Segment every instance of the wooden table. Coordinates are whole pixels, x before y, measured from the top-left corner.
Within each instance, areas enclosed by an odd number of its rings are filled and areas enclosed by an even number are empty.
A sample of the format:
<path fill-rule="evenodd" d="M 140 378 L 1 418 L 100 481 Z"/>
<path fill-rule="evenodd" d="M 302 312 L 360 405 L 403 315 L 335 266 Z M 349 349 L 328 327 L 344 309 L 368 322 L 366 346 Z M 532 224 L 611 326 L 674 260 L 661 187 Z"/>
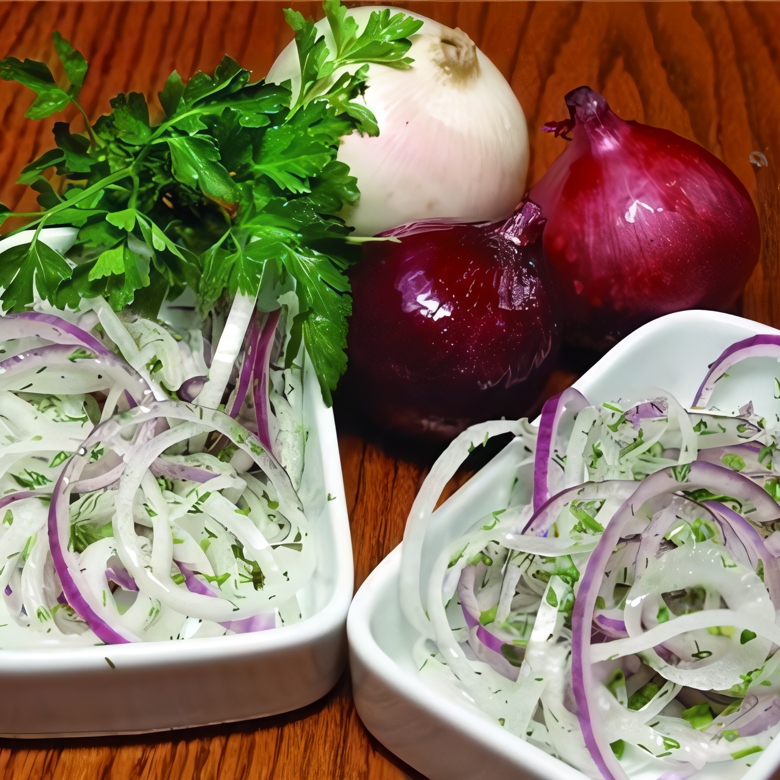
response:
<path fill-rule="evenodd" d="M 532 161 L 529 182 L 537 181 L 561 149 L 561 142 L 536 130 L 547 120 L 564 118 L 563 94 L 584 83 L 603 92 L 619 115 L 668 128 L 703 145 L 722 158 L 749 188 L 759 210 L 763 234 L 763 258 L 745 291 L 743 314 L 780 328 L 780 178 L 780 3 L 438 3 L 418 2 L 414 10 L 465 30 L 510 80 L 524 108 L 531 130 Z M 259 721 L 160 735 L 52 742 L 0 740 L 0 772 L 4 778 L 235 778 L 388 780 L 417 775 L 382 748 L 363 728 L 352 703 L 346 674 L 333 692 L 305 710 Z M 15 3 L 0 3 L 0 52 L 53 62 L 50 35 L 56 28 L 85 54 L 92 68 L 82 95 L 87 112 L 96 117 L 118 91 L 157 92 L 172 69 L 188 76 L 198 68 L 212 69 L 226 51 L 261 76 L 290 37 L 278 3 L 95 3 L 87 2 Z M 423 454 L 400 453 L 378 437 L 337 413 L 342 462 L 354 539 L 356 586 L 401 539 L 406 514 L 431 460 Z M 49 145 L 52 120 L 36 124 L 21 119 L 30 96 L 15 85 L 0 83 L 0 168 L 7 183 L 0 189 L 0 201 L 12 206 L 32 205 L 11 182 L 19 169 Z M 554 381 L 558 387 L 570 382 L 579 366 L 561 368 Z M 754 150 L 765 154 L 769 166 L 757 168 L 748 159 Z M 317 4 L 301 4 L 302 12 L 319 17 Z"/>

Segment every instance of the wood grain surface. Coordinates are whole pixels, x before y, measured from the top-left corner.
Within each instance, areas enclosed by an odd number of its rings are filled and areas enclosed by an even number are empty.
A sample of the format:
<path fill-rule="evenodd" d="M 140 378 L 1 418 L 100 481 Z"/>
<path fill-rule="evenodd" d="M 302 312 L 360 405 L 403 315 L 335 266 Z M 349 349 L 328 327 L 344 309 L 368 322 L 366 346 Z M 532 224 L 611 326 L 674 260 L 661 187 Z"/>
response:
<path fill-rule="evenodd" d="M 414 10 L 466 31 L 494 61 L 516 90 L 531 127 L 532 160 L 529 183 L 536 182 L 562 148 L 562 142 L 537 131 L 545 121 L 565 117 L 563 94 L 584 83 L 602 92 L 619 115 L 668 128 L 703 145 L 723 159 L 749 188 L 759 211 L 763 236 L 762 259 L 744 294 L 743 314 L 780 328 L 780 178 L 780 5 L 773 3 L 416 3 Z M 352 703 L 347 675 L 330 695 L 305 710 L 259 721 L 159 735 L 68 741 L 0 740 L 0 778 L 211 778 L 396 780 L 417 774 L 389 754 L 363 729 Z M 91 69 L 81 98 L 92 117 L 107 108 L 107 98 L 121 91 L 157 92 L 174 68 L 187 77 L 197 69 L 212 69 L 225 52 L 262 76 L 290 37 L 278 3 L 0 2 L 0 53 L 53 62 L 50 33 L 57 29 L 86 55 Z M 430 463 L 428 453 L 401 451 L 348 418 L 337 408 L 341 453 L 353 534 L 357 587 L 401 538 L 405 517 Z M 52 120 L 34 124 L 22 118 L 30 96 L 15 85 L 0 82 L 0 201 L 15 207 L 33 205 L 12 182 L 21 167 L 49 146 Z M 582 366 L 572 355 L 553 380 L 559 387 L 571 381 Z M 769 164 L 758 169 L 749 160 L 752 151 L 763 152 Z M 317 4 L 293 4 L 305 14 L 320 16 Z"/>

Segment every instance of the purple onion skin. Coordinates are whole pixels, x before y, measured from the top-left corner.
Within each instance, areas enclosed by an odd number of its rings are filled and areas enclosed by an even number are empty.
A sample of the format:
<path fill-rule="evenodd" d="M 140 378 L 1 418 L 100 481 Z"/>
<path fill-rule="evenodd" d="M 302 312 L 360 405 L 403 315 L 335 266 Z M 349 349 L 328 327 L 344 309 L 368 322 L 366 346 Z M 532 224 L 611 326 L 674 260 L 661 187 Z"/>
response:
<path fill-rule="evenodd" d="M 555 271 L 567 320 L 565 338 L 575 345 L 604 350 L 641 325 L 666 313 L 693 308 L 724 310 L 732 309 L 759 259 L 760 229 L 755 207 L 744 185 L 724 163 L 699 145 L 669 131 L 622 119 L 612 112 L 604 98 L 585 86 L 565 96 L 572 118 L 543 128 L 561 134 L 571 133 L 571 142 L 529 194 L 529 199 L 540 206 L 547 221 L 543 235 L 544 250 Z"/>
<path fill-rule="evenodd" d="M 529 203 L 504 225 L 458 225 L 409 231 L 398 243 L 382 242 L 364 244 L 364 259 L 352 269 L 353 310 L 348 341 L 349 370 L 346 377 L 347 395 L 377 426 L 403 434 L 443 442 L 474 423 L 503 416 L 518 418 L 529 412 L 552 368 L 561 342 L 557 303 L 539 240 L 523 247 L 524 242 L 538 237 L 538 226 L 526 226 L 529 209 L 538 220 L 538 209 Z M 501 231 L 516 235 L 516 244 Z"/>

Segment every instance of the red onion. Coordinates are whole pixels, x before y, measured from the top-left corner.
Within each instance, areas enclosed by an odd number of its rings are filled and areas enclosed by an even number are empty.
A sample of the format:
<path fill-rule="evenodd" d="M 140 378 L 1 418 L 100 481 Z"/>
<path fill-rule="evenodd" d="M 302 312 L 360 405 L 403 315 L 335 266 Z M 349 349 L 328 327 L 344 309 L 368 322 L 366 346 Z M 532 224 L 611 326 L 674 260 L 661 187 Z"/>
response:
<path fill-rule="evenodd" d="M 554 478 L 561 476 L 558 469 L 550 470 L 551 459 L 557 452 L 558 436 L 562 420 L 566 415 L 572 422 L 576 415 L 588 406 L 588 401 L 577 389 L 569 387 L 559 394 L 547 400 L 542 409 L 539 425 L 539 431 L 535 456 L 533 505 L 535 513 L 547 502 L 551 495 L 559 493 L 560 487 Z"/>
<path fill-rule="evenodd" d="M 602 483 L 594 482 L 563 489 L 544 502 L 538 509 L 534 509 L 534 513 L 522 531 L 525 535 L 546 536 L 564 507 L 575 497 L 579 500 L 596 500 L 610 498 L 624 500 L 631 496 L 636 487 L 636 483 L 632 481 L 615 479 Z"/>
<path fill-rule="evenodd" d="M 253 396 L 257 427 L 258 438 L 265 449 L 273 453 L 273 444 L 271 437 L 269 399 L 270 367 L 270 359 L 274 344 L 274 339 L 280 315 L 281 309 L 268 313 L 265 320 L 258 330 L 254 346 L 253 365 Z"/>
<path fill-rule="evenodd" d="M 539 209 L 533 204 L 527 204 L 505 223 L 479 224 L 418 223 L 394 233 L 400 240 L 364 244 L 364 260 L 352 270 L 353 308 L 348 344 L 350 364 L 347 381 L 351 395 L 378 425 L 408 434 L 448 439 L 475 422 L 502 417 L 517 418 L 527 413 L 552 368 L 559 347 L 560 333 L 557 309 L 541 250 Z"/>
<path fill-rule="evenodd" d="M 206 376 L 199 375 L 193 376 L 184 381 L 176 393 L 183 402 L 192 402 L 202 390 L 207 380 Z"/>
<path fill-rule="evenodd" d="M 565 96 L 572 118 L 545 126 L 544 130 L 571 137 L 571 143 L 529 193 L 530 199 L 540 205 L 547 222 L 543 236 L 544 251 L 560 280 L 560 291 L 568 319 L 565 337 L 573 343 L 599 349 L 606 348 L 643 323 L 667 313 L 690 308 L 727 309 L 734 305 L 759 258 L 760 232 L 756 210 L 745 187 L 723 162 L 695 143 L 666 130 L 623 120 L 613 113 L 602 96 L 582 86 Z"/>
<path fill-rule="evenodd" d="M 512 642 L 513 636 L 509 635 L 505 641 L 484 627 L 480 622 L 481 610 L 474 591 L 477 569 L 473 564 L 463 568 L 457 587 L 458 598 L 461 604 L 461 609 L 468 631 L 468 643 L 475 656 L 509 679 L 516 680 L 519 673 L 519 663 L 522 659 L 524 650 Z"/>
<path fill-rule="evenodd" d="M 770 334 L 760 334 L 732 344 L 709 366 L 709 371 L 699 386 L 692 404 L 693 408 L 703 408 L 708 403 L 717 383 L 731 367 L 742 361 L 750 358 L 765 357 L 780 359 L 780 337 Z"/>
<path fill-rule="evenodd" d="M 238 620 L 220 622 L 220 625 L 237 634 L 255 632 L 275 628 L 275 613 L 264 612 Z M 187 589 L 196 594 L 217 598 L 218 594 L 213 587 L 199 579 L 196 572 L 178 561 L 177 566 L 184 577 Z"/>
<path fill-rule="evenodd" d="M 775 558 L 764 543 L 764 539 L 754 526 L 740 515 L 719 501 L 706 501 L 702 504 L 715 513 L 719 521 L 729 527 L 736 535 L 739 541 L 749 556 L 762 562 L 764 569 L 764 580 L 771 599 L 776 609 L 780 608 L 780 571 Z M 751 560 L 748 565 L 755 567 Z"/>
<path fill-rule="evenodd" d="M 100 356 L 116 356 L 113 352 L 106 347 L 90 333 L 75 325 L 57 316 L 40 312 L 31 311 L 8 315 L 4 315 L 0 320 L 0 334 L 3 341 L 21 338 L 35 337 L 59 344 L 67 344 L 84 346 Z"/>

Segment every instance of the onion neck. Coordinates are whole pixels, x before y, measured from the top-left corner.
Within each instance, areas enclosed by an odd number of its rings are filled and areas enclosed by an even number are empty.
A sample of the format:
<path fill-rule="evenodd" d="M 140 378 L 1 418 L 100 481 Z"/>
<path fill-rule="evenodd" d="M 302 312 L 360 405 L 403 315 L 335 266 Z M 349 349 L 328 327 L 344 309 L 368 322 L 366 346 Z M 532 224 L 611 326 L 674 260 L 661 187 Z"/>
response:
<path fill-rule="evenodd" d="M 594 122 L 601 124 L 613 113 L 604 97 L 597 93 L 589 87 L 583 86 L 568 93 L 565 99 L 573 120 L 578 124 L 586 124 Z"/>
<path fill-rule="evenodd" d="M 466 85 L 480 76 L 480 68 L 477 53 L 477 47 L 467 34 L 458 28 L 450 28 L 442 26 L 441 34 L 432 37 L 431 50 L 431 61 L 441 69 L 452 83 Z"/>
<path fill-rule="evenodd" d="M 542 127 L 542 131 L 554 133 L 556 137 L 561 136 L 568 140 L 572 140 L 571 134 L 575 127 L 581 127 L 588 136 L 595 137 L 616 135 L 618 131 L 618 126 L 624 123 L 610 108 L 604 97 L 587 86 L 582 86 L 570 92 L 564 97 L 570 112 L 570 118 L 560 121 L 549 122 Z"/>
<path fill-rule="evenodd" d="M 535 242 L 541 235 L 545 221 L 540 208 L 536 203 L 529 200 L 521 204 L 514 213 L 499 229 L 499 234 L 506 239 L 519 246 L 526 246 Z"/>

